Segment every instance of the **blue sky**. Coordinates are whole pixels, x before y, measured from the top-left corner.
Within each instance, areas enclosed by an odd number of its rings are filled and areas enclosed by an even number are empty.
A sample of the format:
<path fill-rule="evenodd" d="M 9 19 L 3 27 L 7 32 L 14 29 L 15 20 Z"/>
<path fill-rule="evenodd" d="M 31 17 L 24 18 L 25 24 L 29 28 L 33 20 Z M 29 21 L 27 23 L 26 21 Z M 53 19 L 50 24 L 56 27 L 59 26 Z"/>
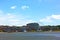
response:
<path fill-rule="evenodd" d="M 35 22 L 39 23 L 41 25 L 59 25 L 60 23 L 60 0 L 0 0 L 0 25 L 24 25 L 28 23 Z"/>

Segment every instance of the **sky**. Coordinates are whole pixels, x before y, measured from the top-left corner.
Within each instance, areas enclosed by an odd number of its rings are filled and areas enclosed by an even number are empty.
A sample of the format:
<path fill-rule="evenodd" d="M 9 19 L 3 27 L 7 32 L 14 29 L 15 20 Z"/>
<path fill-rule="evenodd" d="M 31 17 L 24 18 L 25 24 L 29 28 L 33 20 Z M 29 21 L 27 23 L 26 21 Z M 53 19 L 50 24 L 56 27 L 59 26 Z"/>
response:
<path fill-rule="evenodd" d="M 35 22 L 40 24 L 38 25 L 59 25 L 60 23 L 60 0 L 0 0 L 0 25 L 14 25 L 18 26 L 25 25 L 28 23 L 34 23 Z"/>

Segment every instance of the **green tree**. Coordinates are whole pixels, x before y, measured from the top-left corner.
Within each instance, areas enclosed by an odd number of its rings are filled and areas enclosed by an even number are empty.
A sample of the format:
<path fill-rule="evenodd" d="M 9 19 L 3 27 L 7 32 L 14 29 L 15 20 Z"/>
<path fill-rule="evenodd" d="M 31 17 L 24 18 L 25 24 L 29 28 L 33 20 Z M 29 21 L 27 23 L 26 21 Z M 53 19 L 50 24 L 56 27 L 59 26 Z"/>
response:
<path fill-rule="evenodd" d="M 29 23 L 28 22 L 27 27 L 31 28 L 32 31 L 33 29 L 37 31 L 39 27 L 39 24 L 37 23 Z"/>

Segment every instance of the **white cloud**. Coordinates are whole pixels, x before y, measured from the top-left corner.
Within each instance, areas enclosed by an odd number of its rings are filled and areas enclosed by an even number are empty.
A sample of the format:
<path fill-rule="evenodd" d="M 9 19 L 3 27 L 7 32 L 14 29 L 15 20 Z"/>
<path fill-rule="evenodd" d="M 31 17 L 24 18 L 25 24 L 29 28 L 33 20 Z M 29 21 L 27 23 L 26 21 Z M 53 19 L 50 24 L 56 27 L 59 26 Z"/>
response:
<path fill-rule="evenodd" d="M 52 16 L 47 16 L 47 17 L 40 20 L 40 22 L 53 22 L 55 20 L 60 20 L 60 15 L 50 15 Z"/>
<path fill-rule="evenodd" d="M 35 22 L 33 20 L 27 19 L 27 17 L 22 15 L 20 16 L 20 14 L 19 15 L 17 14 L 17 15 L 12 13 L 6 13 L 4 14 L 4 11 L 3 14 L 2 13 L 0 14 L 1 16 L 0 16 L 0 25 L 16 25 L 16 26 L 21 26 L 27 24 L 27 23 Z M 2 14 L 2 15 L 1 14 Z"/>
<path fill-rule="evenodd" d="M 29 8 L 29 6 L 22 6 L 21 9 L 25 10 Z"/>
<path fill-rule="evenodd" d="M 47 17 L 42 19 L 41 18 L 40 22 L 52 22 L 51 17 Z"/>
<path fill-rule="evenodd" d="M 60 15 L 52 15 L 51 17 L 55 19 L 60 19 Z"/>
<path fill-rule="evenodd" d="M 16 9 L 16 6 L 11 6 L 11 9 Z"/>
<path fill-rule="evenodd" d="M 45 25 L 60 25 L 60 15 L 50 15 L 52 16 L 48 16 L 44 18 L 40 19 L 40 23 L 41 22 Z"/>

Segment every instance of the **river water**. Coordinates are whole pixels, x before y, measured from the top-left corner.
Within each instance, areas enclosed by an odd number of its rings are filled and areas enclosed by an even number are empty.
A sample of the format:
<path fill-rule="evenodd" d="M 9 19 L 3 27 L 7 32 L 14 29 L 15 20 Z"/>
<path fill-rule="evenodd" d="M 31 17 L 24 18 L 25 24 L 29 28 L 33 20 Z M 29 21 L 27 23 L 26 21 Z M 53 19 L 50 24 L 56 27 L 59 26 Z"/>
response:
<path fill-rule="evenodd" d="M 0 40 L 60 40 L 60 32 L 58 33 L 53 33 L 55 32 L 51 33 L 45 32 L 47 33 L 41 32 L 42 33 L 38 32 L 20 32 L 18 33 L 0 33 Z"/>

